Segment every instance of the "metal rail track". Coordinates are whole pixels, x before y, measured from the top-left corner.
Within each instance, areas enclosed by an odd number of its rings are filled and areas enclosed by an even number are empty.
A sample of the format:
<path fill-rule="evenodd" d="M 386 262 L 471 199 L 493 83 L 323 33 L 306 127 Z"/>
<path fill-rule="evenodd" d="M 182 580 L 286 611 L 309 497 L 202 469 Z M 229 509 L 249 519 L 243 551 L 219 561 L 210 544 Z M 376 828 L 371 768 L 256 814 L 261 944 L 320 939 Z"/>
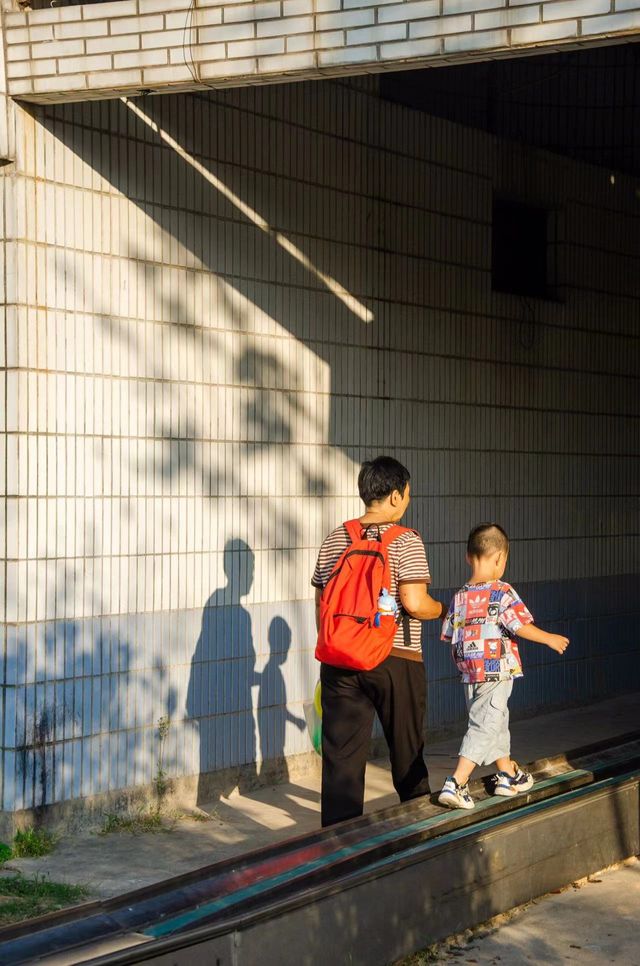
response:
<path fill-rule="evenodd" d="M 152 964 L 178 966 L 205 963 L 220 966 L 349 963 L 354 966 L 384 964 L 582 876 L 640 851 L 640 731 L 535 763 L 536 783 L 529 793 L 510 799 L 496 799 L 479 786 L 473 791 L 478 804 L 472 812 L 446 812 L 425 798 L 210 866 L 110 900 L 94 902 L 0 931 L 0 962 L 5 966 L 41 962 L 54 966 L 69 964 Z"/>

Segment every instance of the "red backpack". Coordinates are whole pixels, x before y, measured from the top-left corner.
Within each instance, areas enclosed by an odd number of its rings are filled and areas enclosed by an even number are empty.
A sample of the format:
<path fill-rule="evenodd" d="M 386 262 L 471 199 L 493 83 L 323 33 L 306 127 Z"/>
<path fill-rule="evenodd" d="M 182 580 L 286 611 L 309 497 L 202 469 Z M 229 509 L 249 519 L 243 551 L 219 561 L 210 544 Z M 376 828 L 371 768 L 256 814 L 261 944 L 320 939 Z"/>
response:
<path fill-rule="evenodd" d="M 378 599 L 383 589 L 391 586 L 388 550 L 390 544 L 409 529 L 394 524 L 376 539 L 363 539 L 364 526 L 356 519 L 344 524 L 351 541 L 337 562 L 323 590 L 320 602 L 320 623 L 315 657 L 321 662 L 338 667 L 360 670 L 369 670 L 377 666 L 389 656 L 398 624 L 395 616 L 386 614 L 378 617 Z M 376 527 L 370 524 L 369 532 Z"/>

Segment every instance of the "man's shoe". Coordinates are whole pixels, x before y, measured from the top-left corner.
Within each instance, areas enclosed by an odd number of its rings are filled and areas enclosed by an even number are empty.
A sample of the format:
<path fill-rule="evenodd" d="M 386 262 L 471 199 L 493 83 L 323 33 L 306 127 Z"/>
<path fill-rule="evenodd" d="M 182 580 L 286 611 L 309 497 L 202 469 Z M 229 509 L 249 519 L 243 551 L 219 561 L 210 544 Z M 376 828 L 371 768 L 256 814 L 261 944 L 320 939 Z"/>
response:
<path fill-rule="evenodd" d="M 504 797 L 512 797 L 517 794 L 528 791 L 533 786 L 534 782 L 533 776 L 528 772 L 520 769 L 516 762 L 514 762 L 516 771 L 514 777 L 505 772 L 498 772 L 496 776 L 496 783 L 493 794 Z"/>
<path fill-rule="evenodd" d="M 468 784 L 459 785 L 453 777 L 448 777 L 445 782 L 438 798 L 438 802 L 443 806 L 454 809 L 460 808 L 465 809 L 473 809 L 475 804 L 469 793 Z"/>

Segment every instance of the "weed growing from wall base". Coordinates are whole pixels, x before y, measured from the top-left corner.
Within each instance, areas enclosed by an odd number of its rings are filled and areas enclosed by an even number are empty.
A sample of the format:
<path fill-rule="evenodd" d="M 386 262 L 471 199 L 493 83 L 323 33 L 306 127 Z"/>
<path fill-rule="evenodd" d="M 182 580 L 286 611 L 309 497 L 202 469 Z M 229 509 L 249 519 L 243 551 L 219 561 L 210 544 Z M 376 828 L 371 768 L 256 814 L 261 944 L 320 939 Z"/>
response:
<path fill-rule="evenodd" d="M 158 803 L 157 807 L 159 811 L 162 809 L 165 797 L 171 786 L 171 781 L 164 767 L 164 760 L 165 744 L 170 728 L 170 720 L 166 715 L 158 719 L 157 728 L 159 743 L 159 747 L 156 773 L 153 780 Z"/>
<path fill-rule="evenodd" d="M 117 832 L 128 832 L 134 834 L 169 831 L 170 829 L 164 825 L 159 809 L 154 808 L 150 810 L 141 810 L 133 814 L 106 814 L 104 827 L 100 830 L 100 834 L 104 835 Z"/>
<path fill-rule="evenodd" d="M 178 814 L 166 816 L 165 811 L 165 798 L 171 787 L 171 781 L 164 766 L 165 743 L 170 730 L 170 721 L 167 716 L 163 716 L 157 721 L 158 752 L 156 772 L 152 780 L 157 802 L 153 808 L 141 808 L 134 813 L 128 812 L 121 814 L 109 814 L 105 816 L 105 823 L 99 834 L 103 835 L 116 832 L 129 832 L 133 834 L 138 834 L 148 832 L 171 831 L 175 825 Z M 166 825 L 163 819 L 168 817 L 172 825 Z"/>
<path fill-rule="evenodd" d="M 11 852 L 12 857 L 16 858 L 29 857 L 40 857 L 48 854 L 54 849 L 56 842 L 55 837 L 45 829 L 38 829 L 32 827 L 16 831 L 13 842 L 13 848 Z"/>

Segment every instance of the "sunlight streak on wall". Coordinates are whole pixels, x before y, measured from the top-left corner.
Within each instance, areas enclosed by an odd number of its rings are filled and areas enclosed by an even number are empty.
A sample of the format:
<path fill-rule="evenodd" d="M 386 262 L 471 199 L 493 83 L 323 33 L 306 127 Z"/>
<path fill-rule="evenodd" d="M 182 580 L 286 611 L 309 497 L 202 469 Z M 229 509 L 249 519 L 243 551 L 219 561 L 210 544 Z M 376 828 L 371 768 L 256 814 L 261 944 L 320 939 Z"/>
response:
<path fill-rule="evenodd" d="M 316 268 L 302 251 L 281 233 L 274 230 L 257 212 L 244 202 L 219 179 L 195 158 L 182 148 L 180 144 L 128 98 L 122 97 L 122 102 L 142 121 L 150 128 L 187 163 L 191 165 L 200 175 L 236 206 L 239 211 L 259 228 L 272 238 L 289 254 L 298 261 L 321 282 L 359 318 L 366 323 L 372 322 L 374 317 L 372 312 L 352 295 L 338 282 L 330 276 Z"/>

